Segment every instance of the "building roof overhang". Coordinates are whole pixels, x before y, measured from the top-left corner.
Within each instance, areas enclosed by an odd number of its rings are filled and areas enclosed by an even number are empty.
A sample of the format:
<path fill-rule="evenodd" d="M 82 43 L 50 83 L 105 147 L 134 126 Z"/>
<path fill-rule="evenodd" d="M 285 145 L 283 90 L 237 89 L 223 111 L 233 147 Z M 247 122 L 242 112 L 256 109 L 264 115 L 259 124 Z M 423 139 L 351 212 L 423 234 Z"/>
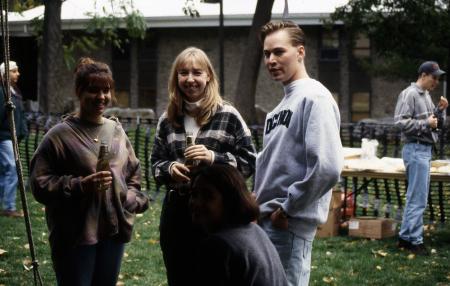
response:
<path fill-rule="evenodd" d="M 155 0 L 115 0 L 119 2 L 133 2 L 127 9 L 131 7 L 143 16 L 149 29 L 156 28 L 210 27 L 219 27 L 219 5 L 199 2 L 199 0 L 192 0 L 201 17 L 194 17 L 186 16 L 182 10 L 185 0 L 165 0 L 163 4 L 155 5 Z M 61 17 L 63 30 L 83 30 L 92 17 L 92 15 L 105 16 L 113 14 L 119 18 L 125 15 L 122 8 L 111 7 L 111 0 L 67 0 L 62 3 Z M 328 18 L 335 8 L 345 4 L 348 0 L 328 0 L 324 2 L 313 0 L 288 0 L 289 14 L 288 19 L 293 21 L 300 25 L 322 25 L 324 19 Z M 247 27 L 251 26 L 257 0 L 223 0 L 224 27 Z M 12 36 L 31 36 L 33 31 L 33 19 L 42 19 L 44 12 L 44 6 L 37 7 L 20 13 L 9 13 L 9 29 Z M 285 5 L 285 0 L 275 0 L 272 12 L 272 19 L 282 19 Z"/>

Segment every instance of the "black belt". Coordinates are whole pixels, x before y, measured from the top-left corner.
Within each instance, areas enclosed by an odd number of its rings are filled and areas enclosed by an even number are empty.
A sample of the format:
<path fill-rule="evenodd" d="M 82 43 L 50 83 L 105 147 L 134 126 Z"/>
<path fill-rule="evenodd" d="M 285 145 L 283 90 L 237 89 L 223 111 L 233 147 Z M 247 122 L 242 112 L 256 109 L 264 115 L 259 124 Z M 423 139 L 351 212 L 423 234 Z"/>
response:
<path fill-rule="evenodd" d="M 434 144 L 432 143 L 421 141 L 417 139 L 415 140 L 408 140 L 407 143 L 412 143 L 419 144 L 427 146 L 433 146 Z"/>

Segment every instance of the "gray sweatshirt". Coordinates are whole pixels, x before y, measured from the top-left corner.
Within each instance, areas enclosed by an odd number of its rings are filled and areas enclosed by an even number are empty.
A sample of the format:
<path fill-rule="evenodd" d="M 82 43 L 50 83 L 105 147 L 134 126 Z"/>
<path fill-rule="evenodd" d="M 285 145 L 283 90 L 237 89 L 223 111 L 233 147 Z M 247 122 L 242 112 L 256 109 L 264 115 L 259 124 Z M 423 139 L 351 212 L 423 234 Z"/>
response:
<path fill-rule="evenodd" d="M 325 222 L 327 218 L 332 188 L 338 181 L 343 165 L 343 154 L 339 131 L 340 123 L 340 115 L 337 105 L 330 92 L 319 82 L 313 79 L 307 78 L 292 82 L 284 87 L 285 96 L 276 108 L 266 116 L 263 143 L 263 149 L 258 155 L 256 163 L 255 190 L 260 208 L 262 217 L 267 216 L 281 206 L 289 217 L 289 229 L 297 235 L 308 240 L 313 240 L 316 231 L 317 225 Z"/>

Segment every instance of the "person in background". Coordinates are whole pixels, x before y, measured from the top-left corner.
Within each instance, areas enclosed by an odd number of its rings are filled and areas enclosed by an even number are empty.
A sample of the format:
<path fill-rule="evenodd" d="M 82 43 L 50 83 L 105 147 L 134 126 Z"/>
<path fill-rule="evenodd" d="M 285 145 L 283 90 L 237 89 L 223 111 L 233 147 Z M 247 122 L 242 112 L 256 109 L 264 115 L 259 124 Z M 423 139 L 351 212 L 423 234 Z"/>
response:
<path fill-rule="evenodd" d="M 261 213 L 260 224 L 276 247 L 284 267 L 288 281 L 290 286 L 305 285 L 309 283 L 312 244 L 318 225 L 326 222 L 331 195 L 331 190 L 338 181 L 343 165 L 343 156 L 340 135 L 340 114 L 336 103 L 328 89 L 319 82 L 309 77 L 305 65 L 306 54 L 304 32 L 292 21 L 271 21 L 262 27 L 260 37 L 263 44 L 264 62 L 273 80 L 282 83 L 284 91 L 284 97 L 275 109 L 267 114 L 264 130 L 263 149 L 257 156 L 254 188 Z"/>
<path fill-rule="evenodd" d="M 419 66 L 418 73 L 418 77 L 416 82 L 414 82 L 400 93 L 395 110 L 395 123 L 401 130 L 404 143 L 402 155 L 407 174 L 408 186 L 406 196 L 406 203 L 398 240 L 398 247 L 403 248 L 417 255 L 428 255 L 429 253 L 424 244 L 423 239 L 423 214 L 427 204 L 430 180 L 430 167 L 432 155 L 432 146 L 437 142 L 438 138 L 437 128 L 439 120 L 444 120 L 445 116 L 445 111 L 448 106 L 448 101 L 442 96 L 436 108 L 433 103 L 429 92 L 435 89 L 439 83 L 439 77 L 445 74 L 434 61 L 426 61 Z"/>
<path fill-rule="evenodd" d="M 277 252 L 267 235 L 254 221 L 258 220 L 259 212 L 259 207 L 247 189 L 245 179 L 236 169 L 228 165 L 213 165 L 199 170 L 193 175 L 192 184 L 192 194 L 190 203 L 193 222 L 200 225 L 209 235 L 206 240 L 200 243 L 196 260 L 196 274 L 197 282 L 193 285 L 206 286 L 213 285 L 218 286 L 222 285 L 263 286 L 288 286 L 285 273 Z"/>
<path fill-rule="evenodd" d="M 151 157 L 152 171 L 157 183 L 165 185 L 168 191 L 163 203 L 160 221 L 160 242 L 167 273 L 168 284 L 172 286 L 177 285 L 193 285 L 193 258 L 195 246 L 204 235 L 200 229 L 192 224 L 189 208 L 189 185 L 191 168 L 214 164 L 226 164 L 235 167 L 247 178 L 254 173 L 255 150 L 251 137 L 251 133 L 243 119 L 236 109 L 222 100 L 219 93 L 219 87 L 213 67 L 207 55 L 200 49 L 193 47 L 189 47 L 179 53 L 174 61 L 170 73 L 168 85 L 169 102 L 166 111 L 160 118 L 158 123 Z M 187 133 L 193 137 L 187 138 Z"/>
<path fill-rule="evenodd" d="M 4 88 L 6 88 L 5 79 L 5 63 L 0 64 L 0 72 L 3 86 L 0 90 L 0 177 L 0 203 L 3 209 L 1 215 L 8 217 L 23 217 L 23 213 L 16 210 L 16 195 L 18 182 L 18 178 L 14 154 L 9 122 L 8 117 L 7 110 L 5 106 L 5 99 Z M 16 135 L 19 142 L 28 135 L 27 124 L 22 100 L 22 96 L 17 86 L 17 83 L 20 75 L 18 66 L 16 62 L 10 60 L 9 65 L 9 75 L 11 99 L 15 107 L 13 112 L 16 130 Z"/>
<path fill-rule="evenodd" d="M 87 58 L 81 58 L 75 72 L 75 93 L 79 101 L 79 111 L 66 117 L 47 132 L 32 158 L 30 168 L 30 183 L 33 194 L 37 201 L 44 204 L 48 228 L 52 259 L 58 285 L 88 286 L 93 285 L 116 285 L 125 245 L 131 238 L 135 214 L 144 212 L 148 208 L 149 198 L 140 190 L 141 174 L 140 163 L 125 132 L 118 121 L 105 118 L 103 114 L 113 95 L 114 89 L 114 82 L 111 71 L 106 64 Z M 102 154 L 99 159 L 100 148 Z"/>

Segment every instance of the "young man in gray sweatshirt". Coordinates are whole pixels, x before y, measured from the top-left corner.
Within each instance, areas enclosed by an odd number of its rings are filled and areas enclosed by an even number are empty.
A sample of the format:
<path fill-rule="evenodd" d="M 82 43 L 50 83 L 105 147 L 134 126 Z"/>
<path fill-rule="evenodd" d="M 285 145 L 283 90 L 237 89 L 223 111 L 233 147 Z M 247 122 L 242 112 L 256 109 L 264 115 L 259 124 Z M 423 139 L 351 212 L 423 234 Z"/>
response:
<path fill-rule="evenodd" d="M 256 163 L 255 190 L 261 213 L 260 223 L 273 242 L 280 256 L 290 285 L 308 285 L 309 279 L 312 244 L 318 225 L 325 222 L 327 218 L 332 188 L 338 181 L 343 164 L 342 146 L 339 133 L 340 123 L 340 115 L 337 105 L 330 92 L 319 82 L 309 77 L 305 67 L 305 38 L 303 32 L 295 23 L 288 21 L 272 21 L 261 28 L 261 38 L 264 48 L 264 62 L 273 80 L 282 82 L 285 96 L 275 109 L 267 114 L 264 132 L 263 149 L 258 155 Z"/>

